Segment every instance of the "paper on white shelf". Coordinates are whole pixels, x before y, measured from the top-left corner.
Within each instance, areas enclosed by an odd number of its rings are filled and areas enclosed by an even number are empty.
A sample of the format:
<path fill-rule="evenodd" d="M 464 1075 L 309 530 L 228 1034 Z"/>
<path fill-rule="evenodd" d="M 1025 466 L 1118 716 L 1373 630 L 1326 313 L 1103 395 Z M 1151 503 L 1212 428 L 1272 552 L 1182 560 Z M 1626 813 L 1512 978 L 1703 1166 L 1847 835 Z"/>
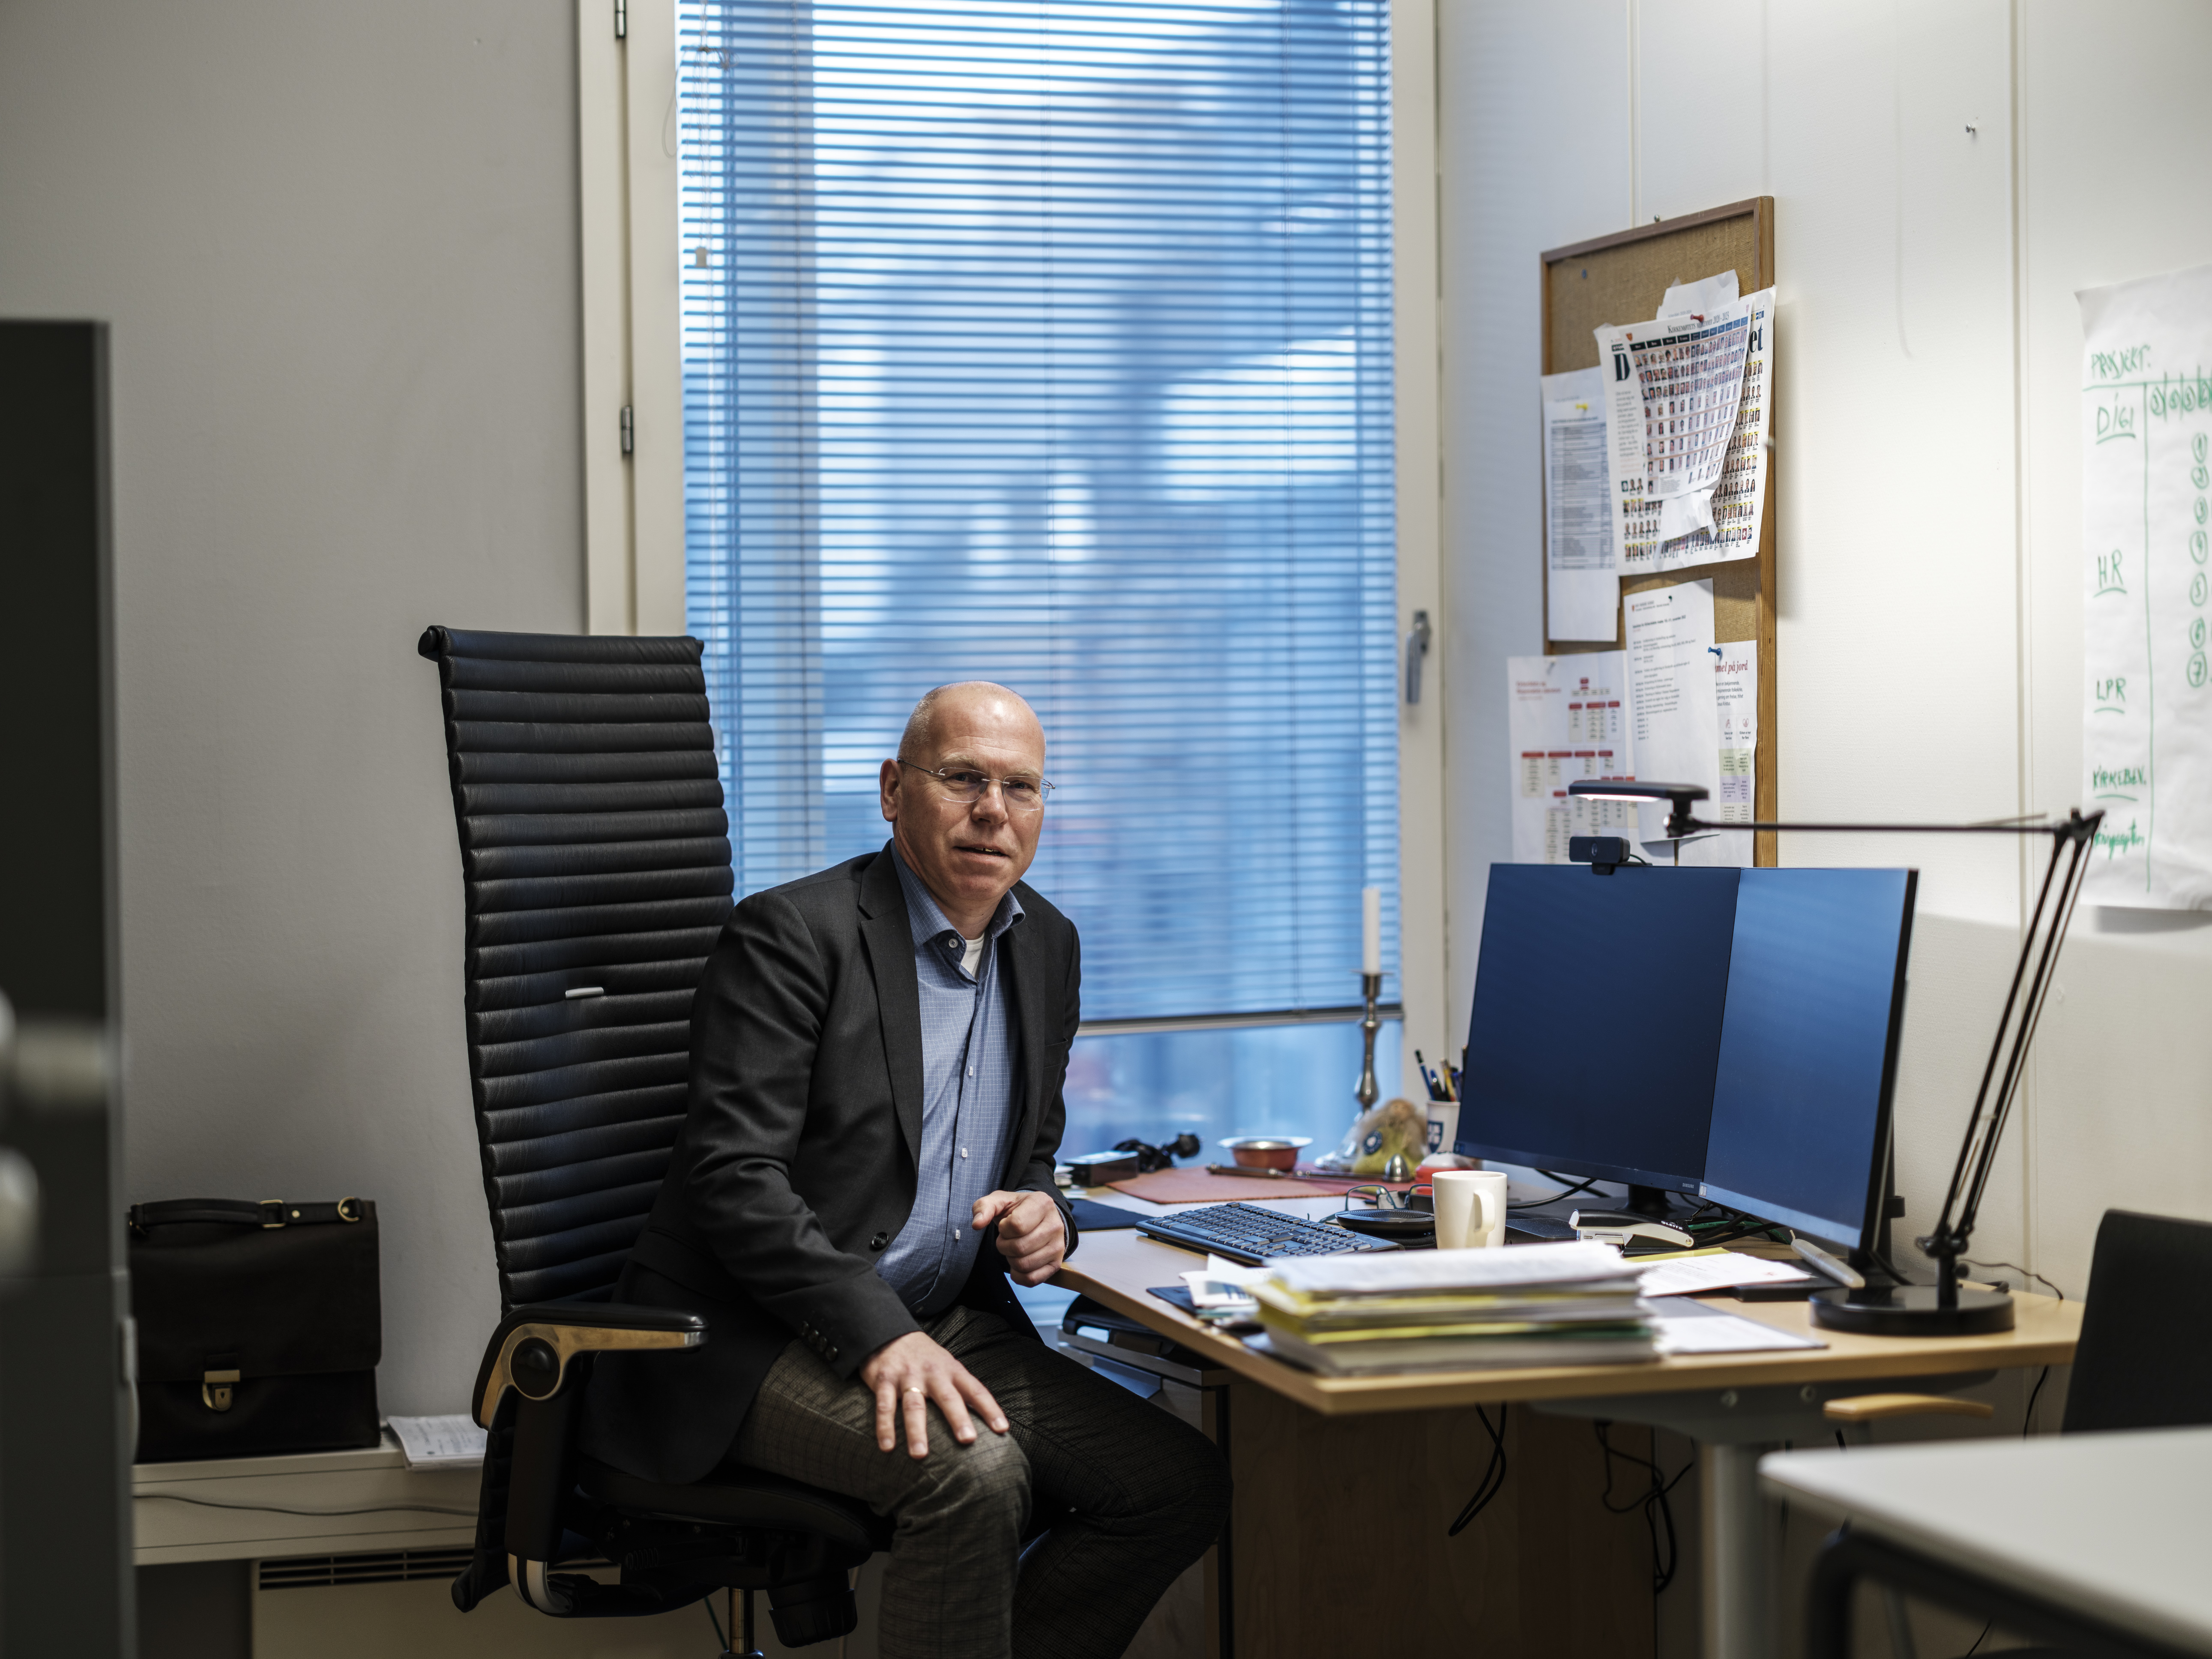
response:
<path fill-rule="evenodd" d="M 1547 573 L 1546 629 L 1551 640 L 1613 641 L 1617 636 L 1619 590 L 1601 370 L 1592 368 L 1541 377 Z"/>
<path fill-rule="evenodd" d="M 1648 1297 L 1684 1297 L 1708 1291 L 1751 1285 L 1805 1282 L 1815 1276 L 1792 1264 L 1724 1249 L 1684 1255 L 1655 1262 L 1644 1270 L 1640 1283 L 1641 1294 Z"/>
<path fill-rule="evenodd" d="M 400 1443 L 409 1468 L 451 1468 L 480 1463 L 485 1455 L 488 1435 L 465 1413 L 427 1417 L 391 1417 L 386 1419 Z"/>
<path fill-rule="evenodd" d="M 1625 653 L 1616 651 L 1508 659 L 1510 753 L 1512 765 L 1513 860 L 1526 863 L 1565 863 L 1571 835 L 1634 834 L 1634 807 L 1627 804 L 1574 800 L 1566 794 L 1568 783 L 1581 778 L 1624 778 L 1634 775 L 1628 729 Z"/>
<path fill-rule="evenodd" d="M 2105 906 L 2212 909 L 2212 265 L 2080 293 L 2085 343 L 2081 384 L 2084 805 L 2105 809 L 2082 892 Z"/>
<path fill-rule="evenodd" d="M 1754 820 L 1757 724 L 1758 641 L 1723 641 L 1714 663 L 1718 742 L 1719 789 L 1703 816 L 1723 822 L 1751 822 Z M 1753 835 L 1748 831 L 1727 831 L 1682 845 L 1681 864 L 1748 867 L 1753 863 Z"/>
<path fill-rule="evenodd" d="M 1826 1348 L 1828 1344 L 1814 1337 L 1784 1331 L 1760 1322 L 1680 1297 L 1647 1300 L 1647 1310 L 1661 1353 L 1668 1356 Z"/>
<path fill-rule="evenodd" d="M 1720 794 L 1718 718 L 1713 673 L 1713 584 L 1708 580 L 1642 591 L 1626 597 L 1630 721 L 1634 775 L 1638 781 L 1703 785 L 1710 803 Z M 1638 806 L 1638 838 L 1671 859 L 1674 847 L 1664 839 L 1667 805 L 1656 802 Z"/>

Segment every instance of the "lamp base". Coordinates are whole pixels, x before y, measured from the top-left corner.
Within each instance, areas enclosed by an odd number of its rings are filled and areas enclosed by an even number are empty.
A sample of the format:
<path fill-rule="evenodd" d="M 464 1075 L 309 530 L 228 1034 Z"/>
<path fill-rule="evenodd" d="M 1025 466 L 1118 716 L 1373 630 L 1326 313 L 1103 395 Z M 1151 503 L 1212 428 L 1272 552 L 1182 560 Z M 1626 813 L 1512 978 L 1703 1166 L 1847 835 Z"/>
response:
<path fill-rule="evenodd" d="M 1939 1306 L 1937 1286 L 1911 1285 L 1852 1289 L 1838 1286 L 1814 1291 L 1808 1298 L 1813 1325 L 1860 1334 L 1911 1338 L 1996 1334 L 2014 1328 L 2014 1304 L 2004 1291 L 1959 1287 L 1955 1306 Z"/>

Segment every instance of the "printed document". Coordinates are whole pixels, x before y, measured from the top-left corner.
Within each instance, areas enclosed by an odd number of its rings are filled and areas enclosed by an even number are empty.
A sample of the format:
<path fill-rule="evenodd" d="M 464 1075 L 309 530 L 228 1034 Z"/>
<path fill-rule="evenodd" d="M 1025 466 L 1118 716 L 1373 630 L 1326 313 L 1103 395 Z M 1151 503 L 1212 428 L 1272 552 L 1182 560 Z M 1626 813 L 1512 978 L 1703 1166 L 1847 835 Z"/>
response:
<path fill-rule="evenodd" d="M 1579 778 L 1626 778 L 1633 775 L 1628 732 L 1624 653 L 1613 651 L 1508 659 L 1510 753 L 1512 763 L 1513 861 L 1523 863 L 1566 863 L 1570 837 L 1578 835 L 1634 834 L 1634 804 L 1576 800 L 1567 795 L 1567 784 Z"/>
<path fill-rule="evenodd" d="M 1541 377 L 1547 573 L 1547 634 L 1551 641 L 1614 641 L 1617 637 L 1619 588 L 1612 521 L 1602 372 L 1595 368 Z"/>
<path fill-rule="evenodd" d="M 2085 805 L 2106 810 L 2083 890 L 2088 900 L 2110 906 L 2212 909 L 2212 672 L 2208 672 L 2208 627 L 2212 622 L 2208 536 L 2212 534 L 2212 266 L 2081 293 L 2085 338 L 2082 397 Z"/>
<path fill-rule="evenodd" d="M 1773 362 L 1773 288 L 1737 299 L 1734 272 L 1671 289 L 1655 323 L 1598 330 L 1601 371 L 1607 373 L 1607 447 L 1617 574 L 1625 576 L 1755 556 L 1759 543 L 1768 471 Z M 1715 408 L 1680 414 L 1682 362 L 1659 365 L 1674 371 L 1674 378 L 1646 381 L 1638 365 L 1656 352 L 1727 357 L 1713 326 L 1741 310 L 1745 322 L 1732 422 L 1716 468 L 1710 422 L 1688 434 L 1677 429 L 1686 422 L 1719 415 Z M 1680 451 L 1660 452 L 1696 438 L 1711 482 L 1670 492 L 1653 483 L 1653 465 L 1680 459 Z M 1711 387 L 1692 397 L 1717 396 Z"/>
<path fill-rule="evenodd" d="M 1703 784 L 1709 798 L 1696 810 L 1704 817 L 1719 797 L 1719 732 L 1713 667 L 1713 583 L 1706 579 L 1625 595 L 1631 739 L 1636 775 L 1638 781 Z M 1639 805 L 1638 840 L 1658 844 L 1657 854 L 1671 858 L 1674 844 L 1665 840 L 1666 803 Z"/>
<path fill-rule="evenodd" d="M 1719 822 L 1747 823 L 1755 820 L 1755 763 L 1757 731 L 1758 641 L 1721 641 L 1714 660 L 1717 713 L 1719 727 L 1718 763 L 1719 790 L 1705 817 Z M 1747 831 L 1728 831 L 1683 845 L 1680 861 L 1685 865 L 1750 867 L 1753 862 L 1753 833 Z"/>

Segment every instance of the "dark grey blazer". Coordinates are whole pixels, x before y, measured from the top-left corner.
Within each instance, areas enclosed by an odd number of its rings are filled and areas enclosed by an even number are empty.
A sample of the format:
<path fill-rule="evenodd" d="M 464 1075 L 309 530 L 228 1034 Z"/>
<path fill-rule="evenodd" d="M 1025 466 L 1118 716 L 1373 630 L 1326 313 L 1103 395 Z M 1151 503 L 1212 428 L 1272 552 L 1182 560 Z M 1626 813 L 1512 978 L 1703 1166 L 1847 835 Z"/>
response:
<path fill-rule="evenodd" d="M 695 1311 L 708 1322 L 708 1342 L 691 1352 L 601 1356 L 592 1382 L 582 1444 L 587 1454 L 643 1478 L 682 1484 L 699 1479 L 722 1459 L 772 1363 L 795 1336 L 847 1377 L 881 1345 L 919 1325 L 874 1267 L 907 1221 L 915 1199 L 924 1091 L 919 994 L 911 924 L 889 848 L 742 901 L 708 962 L 693 1008 L 689 1109 L 653 1212 L 619 1282 L 618 1301 Z M 1025 915 L 1001 945 L 1016 1040 L 1018 1091 L 1001 1188 L 1043 1191 L 1073 1222 L 1052 1176 L 1065 1119 L 1061 1087 L 1079 1011 L 1079 945 L 1073 924 L 1024 884 L 1016 889 Z M 1012 1293 L 993 1235 L 987 1235 L 960 1302 L 1003 1313 L 1018 1329 L 1031 1329 Z"/>

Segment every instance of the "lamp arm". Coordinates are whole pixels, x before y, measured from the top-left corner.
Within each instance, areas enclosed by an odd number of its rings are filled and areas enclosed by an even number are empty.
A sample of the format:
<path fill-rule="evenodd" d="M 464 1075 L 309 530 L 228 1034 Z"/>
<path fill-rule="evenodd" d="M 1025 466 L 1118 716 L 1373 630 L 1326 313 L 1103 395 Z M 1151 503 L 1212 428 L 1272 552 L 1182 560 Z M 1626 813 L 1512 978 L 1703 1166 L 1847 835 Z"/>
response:
<path fill-rule="evenodd" d="M 1729 831 L 1754 831 L 1814 833 L 2006 834 L 2025 836 L 2050 835 L 2071 829 L 2071 824 L 2055 825 L 2044 821 L 1967 824 L 1933 823 L 1772 822 L 1713 822 L 1686 815 L 1669 817 L 1667 826 L 1668 839 L 1687 834 Z"/>
<path fill-rule="evenodd" d="M 1749 822 L 1723 823 L 1699 819 L 1686 811 L 1687 799 L 1674 796 L 1665 832 L 1670 839 L 1706 831 L 1836 832 L 2048 835 L 2052 838 L 2051 855 L 2022 938 L 2019 957 L 1936 1227 L 1916 1243 L 1937 1263 L 1939 1304 L 1956 1307 L 1959 1264 L 1967 1248 L 2028 1051 L 2041 1018 L 2057 958 L 2069 929 L 2104 811 L 2070 811 L 2066 820 L 1942 824 Z M 2054 884 L 2058 888 L 2056 908 L 2051 903 Z"/>
<path fill-rule="evenodd" d="M 1954 1261 L 1966 1250 L 2029 1048 L 2045 1006 L 2057 958 L 2078 901 L 2095 823 L 2087 820 L 2083 834 L 2072 823 L 2055 829 L 2051 859 L 2022 946 L 2020 970 L 2025 970 L 2032 955 L 2036 962 L 2003 1073 L 1984 1129 L 1981 1109 L 1990 1080 L 1988 1071 L 1937 1227 L 1929 1242 L 1941 1248 L 1939 1261 Z M 2062 857 L 2068 859 L 2051 926 L 2042 929 L 2047 902 Z M 1960 1189 L 1978 1129 L 1983 1133 L 1963 1198 Z M 2013 1011 L 2013 996 L 2008 996 L 2004 1021 L 1999 1024 L 1998 1048 Z M 2014 989 L 2017 994 L 2021 974 L 2016 970 Z M 1990 1066 L 1994 1069 L 1997 1048 L 1993 1048 Z"/>

